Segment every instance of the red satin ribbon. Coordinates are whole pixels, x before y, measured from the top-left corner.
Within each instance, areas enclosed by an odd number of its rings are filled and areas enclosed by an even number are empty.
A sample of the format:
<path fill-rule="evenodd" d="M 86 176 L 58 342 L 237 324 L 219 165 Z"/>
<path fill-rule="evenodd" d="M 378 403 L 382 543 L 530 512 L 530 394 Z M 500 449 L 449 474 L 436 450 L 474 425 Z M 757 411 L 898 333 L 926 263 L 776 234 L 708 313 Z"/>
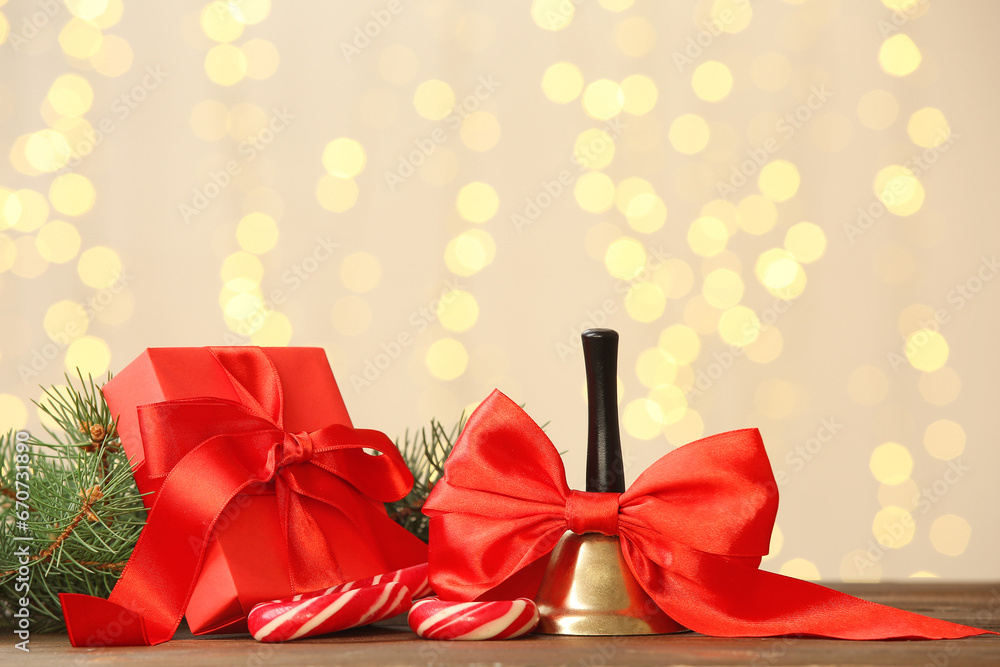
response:
<path fill-rule="evenodd" d="M 282 386 L 274 365 L 259 348 L 212 348 L 243 403 L 210 397 L 172 400 L 138 408 L 143 443 L 157 443 L 145 451 L 151 477 L 166 477 L 129 561 L 108 600 L 77 594 L 60 594 L 70 640 L 74 646 L 115 645 L 155 645 L 169 640 L 176 630 L 196 582 L 216 520 L 235 495 L 273 487 L 290 555 L 289 578 L 293 591 L 306 592 L 343 580 L 336 557 L 309 510 L 310 503 L 325 503 L 340 511 L 373 540 L 379 539 L 370 528 L 380 513 L 381 502 L 397 500 L 409 492 L 414 478 L 393 443 L 382 432 L 332 425 L 312 432 L 286 433 L 282 426 Z M 364 447 L 382 452 L 381 457 L 366 454 Z"/>
<path fill-rule="evenodd" d="M 560 456 L 546 435 L 518 406 L 496 390 L 470 418 L 423 510 L 430 518 L 430 582 L 440 598 L 453 600 L 534 598 L 550 552 L 566 530 L 619 535 L 625 559 L 639 583 L 666 614 L 688 628 L 707 635 L 734 637 L 797 635 L 852 639 L 921 638 L 959 638 L 988 632 L 875 604 L 811 583 L 757 569 L 767 551 L 778 502 L 777 489 L 759 432 L 752 428 L 709 437 L 674 450 L 653 464 L 621 495 L 570 491 Z"/>

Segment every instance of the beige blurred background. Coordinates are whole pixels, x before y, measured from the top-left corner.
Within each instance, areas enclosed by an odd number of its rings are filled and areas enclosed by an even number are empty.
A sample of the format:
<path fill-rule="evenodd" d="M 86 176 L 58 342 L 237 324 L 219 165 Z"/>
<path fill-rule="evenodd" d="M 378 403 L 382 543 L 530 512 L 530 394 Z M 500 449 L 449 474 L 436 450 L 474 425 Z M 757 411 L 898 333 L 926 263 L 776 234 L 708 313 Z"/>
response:
<path fill-rule="evenodd" d="M 398 435 L 435 417 L 449 423 L 497 387 L 525 406 L 565 454 L 571 484 L 582 484 L 586 427 L 580 330 L 598 324 L 621 331 L 620 378 L 623 437 L 631 480 L 663 453 L 698 437 L 736 428 L 759 426 L 779 480 L 782 502 L 767 568 L 807 578 L 850 581 L 928 577 L 979 579 L 1000 577 L 997 393 L 997 151 L 998 3 L 927 0 L 711 0 L 545 0 L 511 3 L 441 0 L 273 3 L 268 1 L 128 3 L 118 0 L 0 2 L 0 426 L 38 428 L 38 384 L 59 383 L 68 367 L 96 373 L 119 370 L 146 347 L 241 344 L 325 347 L 356 424 Z"/>

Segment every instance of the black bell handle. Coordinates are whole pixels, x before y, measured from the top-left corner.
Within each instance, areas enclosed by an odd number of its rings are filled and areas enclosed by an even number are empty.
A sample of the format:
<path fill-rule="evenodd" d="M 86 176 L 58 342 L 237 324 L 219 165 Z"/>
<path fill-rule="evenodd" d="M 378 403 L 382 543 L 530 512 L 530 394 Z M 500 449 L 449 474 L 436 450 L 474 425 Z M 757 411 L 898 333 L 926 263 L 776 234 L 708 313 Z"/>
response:
<path fill-rule="evenodd" d="M 618 417 L 617 386 L 617 359 L 619 335 L 616 331 L 608 329 L 588 329 L 581 334 L 586 370 L 589 420 L 586 483 L 586 492 L 609 492 L 624 493 L 625 484 Z"/>

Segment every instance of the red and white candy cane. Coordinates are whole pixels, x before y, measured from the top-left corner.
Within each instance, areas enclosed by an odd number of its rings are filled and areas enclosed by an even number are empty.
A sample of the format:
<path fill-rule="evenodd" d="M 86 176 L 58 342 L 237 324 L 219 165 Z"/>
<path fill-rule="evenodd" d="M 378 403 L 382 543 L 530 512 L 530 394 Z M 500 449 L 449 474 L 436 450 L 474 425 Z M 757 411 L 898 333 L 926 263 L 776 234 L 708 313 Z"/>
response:
<path fill-rule="evenodd" d="M 356 589 L 389 582 L 396 582 L 405 585 L 410 591 L 414 600 L 429 596 L 433 594 L 428 577 L 428 563 L 423 563 L 418 565 L 358 580 L 337 585 L 331 587 L 272 601 L 274 603 L 293 602 L 323 595 L 340 592 L 344 592 Z"/>
<path fill-rule="evenodd" d="M 406 611 L 412 603 L 410 590 L 401 583 L 392 581 L 369 586 L 293 600 L 257 604 L 248 615 L 248 625 L 253 638 L 263 642 L 280 642 L 343 630 L 375 622 Z"/>
<path fill-rule="evenodd" d="M 540 617 L 535 603 L 525 597 L 510 601 L 450 602 L 434 597 L 415 602 L 409 611 L 408 624 L 413 631 L 422 638 L 436 640 L 471 640 L 510 639 L 526 634 L 535 628 Z"/>

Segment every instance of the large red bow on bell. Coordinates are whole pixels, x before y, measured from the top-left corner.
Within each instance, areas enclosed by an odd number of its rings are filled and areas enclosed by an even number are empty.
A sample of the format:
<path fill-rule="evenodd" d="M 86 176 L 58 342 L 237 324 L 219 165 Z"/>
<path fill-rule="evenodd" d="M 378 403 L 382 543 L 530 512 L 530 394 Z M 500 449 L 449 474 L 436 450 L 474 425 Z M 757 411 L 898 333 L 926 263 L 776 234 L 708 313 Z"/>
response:
<path fill-rule="evenodd" d="M 286 433 L 282 426 L 282 390 L 276 369 L 258 348 L 212 348 L 212 352 L 228 374 L 241 402 L 209 397 L 171 400 L 138 408 L 143 442 L 157 443 L 145 456 L 151 477 L 166 477 L 131 557 L 108 600 L 77 594 L 60 594 L 70 640 L 74 646 L 103 645 L 153 645 L 169 640 L 178 626 L 199 573 L 216 520 L 235 495 L 273 488 L 290 555 L 288 576 L 294 591 L 306 592 L 345 580 L 329 544 L 310 512 L 309 503 L 324 503 L 341 511 L 367 539 L 386 541 L 386 535 L 376 535 L 378 520 L 386 521 L 381 503 L 401 499 L 412 487 L 413 477 L 393 443 L 381 432 L 333 425 L 308 433 Z M 381 452 L 381 457 L 365 453 L 365 448 Z"/>
<path fill-rule="evenodd" d="M 497 390 L 493 392 L 470 418 L 423 510 L 430 516 L 430 581 L 437 594 L 446 600 L 535 597 L 550 552 L 566 530 L 618 535 L 626 562 L 639 583 L 666 614 L 688 628 L 707 635 L 756 637 L 792 634 L 851 639 L 920 638 L 959 638 L 988 632 L 878 605 L 811 583 L 757 569 L 767 551 L 779 497 L 759 431 L 750 428 L 709 437 L 671 451 L 642 473 L 624 494 L 586 493 L 568 489 L 561 457 L 545 434 L 518 406 Z"/>

